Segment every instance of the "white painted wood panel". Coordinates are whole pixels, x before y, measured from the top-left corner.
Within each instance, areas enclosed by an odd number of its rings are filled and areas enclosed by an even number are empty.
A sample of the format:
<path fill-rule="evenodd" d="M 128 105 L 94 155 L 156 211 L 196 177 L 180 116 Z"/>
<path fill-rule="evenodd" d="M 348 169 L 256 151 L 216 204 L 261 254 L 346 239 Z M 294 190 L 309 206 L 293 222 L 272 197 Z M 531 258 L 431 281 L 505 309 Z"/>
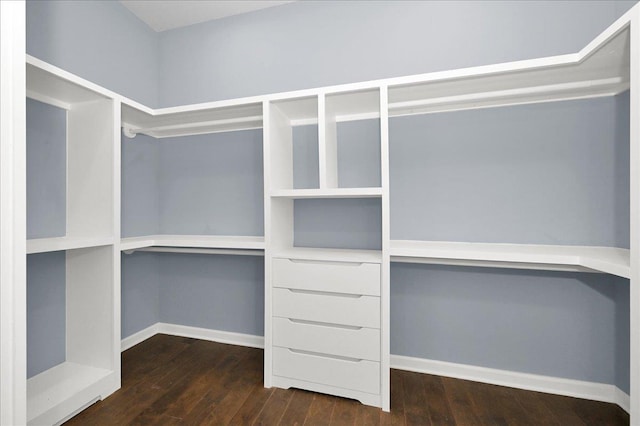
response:
<path fill-rule="evenodd" d="M 380 297 L 368 296 L 359 296 L 331 293 L 310 292 L 302 290 L 295 290 L 275 288 L 272 291 L 272 307 L 274 316 L 344 325 L 378 328 L 380 327 Z"/>
<path fill-rule="evenodd" d="M 640 424 L 640 6 L 636 5 L 631 11 L 632 15 L 630 45 L 631 63 L 630 67 L 631 81 L 630 106 L 630 235 L 630 328 L 630 424 L 635 425 Z"/>
<path fill-rule="evenodd" d="M 25 102 L 25 2 L 11 2 L 1 1 L 0 6 L 0 203 L 0 390 L 0 425 L 24 424 L 26 420 L 26 377 L 27 373 L 26 350 L 26 246 L 26 150 L 25 135 L 26 131 Z"/>
<path fill-rule="evenodd" d="M 374 394 L 378 394 L 380 389 L 380 376 L 379 363 L 365 360 L 353 360 L 342 358 L 327 357 L 317 354 L 293 351 L 287 348 L 273 347 L 273 371 L 274 375 L 291 378 Z"/>
<path fill-rule="evenodd" d="M 115 141 L 119 141 L 119 135 L 114 135 L 114 105 L 112 100 L 100 100 L 74 105 L 67 115 L 68 138 L 67 145 L 67 237 L 114 237 L 114 178 L 115 168 L 114 159 Z"/>
<path fill-rule="evenodd" d="M 72 250 L 66 252 L 66 359 L 70 362 L 103 369 L 115 370 L 114 345 L 113 337 L 116 332 L 114 325 L 115 320 L 114 316 L 119 310 L 114 311 L 114 259 L 113 246 Z"/>
<path fill-rule="evenodd" d="M 273 262 L 272 282 L 274 287 L 291 288 L 305 290 L 313 290 L 329 292 L 376 296 L 380 296 L 380 264 L 353 262 L 330 262 L 303 260 L 284 258 L 275 258 Z"/>
<path fill-rule="evenodd" d="M 318 323 L 275 317 L 273 321 L 273 345 L 300 350 L 372 361 L 380 361 L 380 331 L 376 329 L 357 327 L 338 326 L 334 324 Z"/>

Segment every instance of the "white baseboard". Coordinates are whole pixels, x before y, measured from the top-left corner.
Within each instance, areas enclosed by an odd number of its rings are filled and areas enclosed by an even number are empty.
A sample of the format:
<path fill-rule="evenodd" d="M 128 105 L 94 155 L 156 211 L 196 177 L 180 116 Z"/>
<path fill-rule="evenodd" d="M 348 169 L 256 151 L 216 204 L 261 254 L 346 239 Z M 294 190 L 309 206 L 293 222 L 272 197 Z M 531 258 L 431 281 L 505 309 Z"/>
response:
<path fill-rule="evenodd" d="M 216 330 L 187 326 L 164 323 L 157 323 L 159 333 L 177 336 L 186 337 L 223 343 L 255 348 L 264 348 L 264 337 L 246 334 Z"/>
<path fill-rule="evenodd" d="M 630 410 L 630 397 L 617 387 L 613 385 L 575 380 L 548 376 L 524 373 L 439 361 L 395 355 L 391 355 L 390 363 L 392 368 L 486 383 L 534 391 L 573 397 L 617 404 L 626 411 Z"/>
<path fill-rule="evenodd" d="M 150 338 L 159 333 L 158 329 L 160 323 L 156 323 L 127 337 L 121 340 L 121 351 L 124 351 Z"/>
<path fill-rule="evenodd" d="M 260 336 L 216 330 L 187 326 L 158 322 L 126 338 L 121 340 L 121 350 L 124 351 L 152 337 L 157 334 L 164 334 L 198 339 L 255 348 L 264 348 L 264 337 Z"/>
<path fill-rule="evenodd" d="M 422 373 L 449 377 L 516 388 L 617 404 L 628 413 L 630 410 L 630 397 L 616 386 L 612 385 L 531 374 L 439 361 L 396 355 L 391 355 L 390 362 L 391 368 Z M 264 348 L 264 337 L 252 335 L 164 323 L 157 323 L 122 340 L 122 347 L 123 351 L 157 334 L 165 334 L 256 348 Z"/>

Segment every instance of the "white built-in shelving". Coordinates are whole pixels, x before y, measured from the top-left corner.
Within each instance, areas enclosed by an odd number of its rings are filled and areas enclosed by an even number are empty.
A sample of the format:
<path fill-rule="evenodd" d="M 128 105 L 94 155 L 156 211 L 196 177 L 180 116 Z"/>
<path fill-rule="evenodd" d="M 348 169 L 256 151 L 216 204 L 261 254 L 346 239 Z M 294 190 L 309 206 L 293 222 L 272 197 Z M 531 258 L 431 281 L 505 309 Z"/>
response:
<path fill-rule="evenodd" d="M 27 418 L 34 423 L 56 423 L 119 388 L 120 366 L 120 254 L 136 250 L 265 255 L 265 386 L 300 387 L 359 399 L 366 403 L 390 410 L 389 343 L 390 262 L 404 262 L 606 273 L 630 279 L 630 325 L 630 412 L 632 425 L 640 422 L 640 217 L 640 57 L 640 6 L 636 6 L 578 53 L 559 56 L 246 98 L 153 110 L 32 57 L 27 57 L 27 96 L 68 110 L 67 228 L 65 236 L 27 241 L 27 253 L 66 250 L 67 292 L 67 361 L 28 380 Z M 631 217 L 630 248 L 392 240 L 390 230 L 389 117 L 616 95 L 630 89 L 631 99 Z M 157 138 L 263 128 L 264 141 L 264 188 L 265 236 L 153 235 L 120 239 L 120 127 L 126 135 L 144 134 Z M 295 247 L 294 212 L 299 199 L 334 199 L 378 198 L 382 213 L 380 250 Z M 301 354 L 302 341 L 274 339 L 284 311 L 274 311 L 284 299 L 327 308 L 320 315 L 336 309 L 345 314 L 332 326 L 367 320 L 367 343 L 376 353 L 367 352 L 361 370 L 366 377 L 351 376 L 339 349 L 323 340 L 324 354 Z M 379 176 L 356 188 L 341 181 L 340 144 L 339 123 L 362 120 L 379 120 L 379 163 L 366 165 L 379 169 Z M 302 187 L 295 181 L 294 128 L 317 124 L 317 184 Z M 300 292 L 295 281 L 277 280 L 299 276 L 302 271 L 320 271 L 346 283 L 344 288 L 323 293 L 321 281 L 311 279 L 314 288 Z M 349 277 L 358 280 L 368 291 L 358 294 L 349 289 Z M 288 360 L 316 368 L 312 374 L 301 374 Z M 287 327 L 314 332 L 314 328 L 295 319 Z M 346 371 L 343 378 L 331 373 L 332 366 Z"/>
<path fill-rule="evenodd" d="M 110 92 L 33 58 L 28 59 L 26 69 L 26 95 L 31 98 L 65 110 L 66 120 L 66 172 L 65 179 L 66 195 L 65 204 L 66 224 L 63 236 L 26 240 L 26 254 L 31 255 L 64 250 L 65 290 L 65 361 L 26 380 L 26 419 L 29 424 L 54 424 L 64 420 L 95 401 L 107 397 L 120 387 L 120 254 L 117 249 L 115 236 L 120 234 L 120 143 L 120 103 L 112 97 Z M 36 211 L 34 215 L 47 215 L 49 211 Z"/>

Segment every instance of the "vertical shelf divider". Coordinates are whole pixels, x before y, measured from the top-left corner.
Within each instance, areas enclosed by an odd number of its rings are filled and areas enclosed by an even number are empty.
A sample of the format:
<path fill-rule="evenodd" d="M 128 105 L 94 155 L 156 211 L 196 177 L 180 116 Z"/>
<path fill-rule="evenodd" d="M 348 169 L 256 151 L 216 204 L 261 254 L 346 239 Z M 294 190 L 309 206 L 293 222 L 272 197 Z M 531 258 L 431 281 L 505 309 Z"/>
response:
<path fill-rule="evenodd" d="M 638 424 L 640 420 L 640 365 L 638 361 L 640 357 L 640 124 L 639 120 L 640 114 L 640 8 L 636 7 L 631 19 L 630 32 L 630 136 L 630 265 L 631 269 L 630 288 L 630 418 L 631 424 Z"/>
<path fill-rule="evenodd" d="M 381 152 L 380 158 L 382 195 L 381 199 L 382 219 L 382 251 L 381 274 L 381 377 L 381 404 L 383 411 L 390 411 L 390 201 L 389 178 L 389 145 L 388 116 L 388 86 L 381 86 L 379 95 L 380 101 L 380 120 L 381 144 L 380 148 Z"/>

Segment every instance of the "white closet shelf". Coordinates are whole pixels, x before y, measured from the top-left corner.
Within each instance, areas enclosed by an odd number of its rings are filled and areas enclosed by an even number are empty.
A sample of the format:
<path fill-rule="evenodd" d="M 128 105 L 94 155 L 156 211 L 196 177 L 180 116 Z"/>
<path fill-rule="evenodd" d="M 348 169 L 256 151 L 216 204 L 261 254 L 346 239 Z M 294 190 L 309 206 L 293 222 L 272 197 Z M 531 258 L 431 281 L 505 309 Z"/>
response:
<path fill-rule="evenodd" d="M 626 249 L 603 247 L 514 244 L 446 242 L 401 240 L 392 240 L 390 247 L 391 261 L 396 262 L 417 263 L 508 268 L 592 272 L 602 272 L 630 279 L 630 252 Z"/>
<path fill-rule="evenodd" d="M 28 424 L 37 424 L 56 423 L 60 420 L 77 412 L 78 407 L 83 407 L 99 399 L 102 395 L 109 394 L 117 384 L 119 379 L 114 371 L 84 365 L 71 362 L 64 362 L 27 380 Z"/>
<path fill-rule="evenodd" d="M 51 238 L 31 239 L 27 240 L 27 254 L 31 254 L 48 252 L 66 250 L 104 246 L 114 244 L 116 238 L 109 237 L 83 238 L 79 237 L 57 237 Z"/>
<path fill-rule="evenodd" d="M 260 236 L 242 236 L 198 235 L 151 235 L 147 236 L 122 238 L 120 245 L 121 251 L 127 251 L 153 247 L 199 248 L 204 249 L 234 249 L 257 250 L 264 250 L 265 246 L 264 237 Z"/>
<path fill-rule="evenodd" d="M 150 111 L 142 109 L 137 105 L 124 102 L 122 106 L 122 118 L 125 135 L 132 137 L 136 134 L 144 134 L 157 138 L 254 129 L 263 128 L 262 102 L 254 100 L 221 102 L 159 109 Z"/>
<path fill-rule="evenodd" d="M 317 189 L 305 189 L 277 190 L 272 192 L 271 196 L 275 198 L 288 198 L 293 199 L 316 198 L 380 198 L 382 195 L 382 188 L 372 187 L 374 188 L 339 188 Z"/>
<path fill-rule="evenodd" d="M 629 31 L 625 20 L 621 19 L 578 53 L 523 61 L 426 74 L 421 81 L 389 85 L 389 116 L 395 116 L 489 107 L 586 98 L 615 95 L 630 88 L 629 69 L 630 60 L 629 47 Z"/>
<path fill-rule="evenodd" d="M 335 262 L 351 262 L 374 263 L 382 263 L 382 255 L 380 250 L 341 249 L 306 248 L 302 247 L 291 247 L 293 248 L 274 249 L 271 257 L 278 258 Z"/>

